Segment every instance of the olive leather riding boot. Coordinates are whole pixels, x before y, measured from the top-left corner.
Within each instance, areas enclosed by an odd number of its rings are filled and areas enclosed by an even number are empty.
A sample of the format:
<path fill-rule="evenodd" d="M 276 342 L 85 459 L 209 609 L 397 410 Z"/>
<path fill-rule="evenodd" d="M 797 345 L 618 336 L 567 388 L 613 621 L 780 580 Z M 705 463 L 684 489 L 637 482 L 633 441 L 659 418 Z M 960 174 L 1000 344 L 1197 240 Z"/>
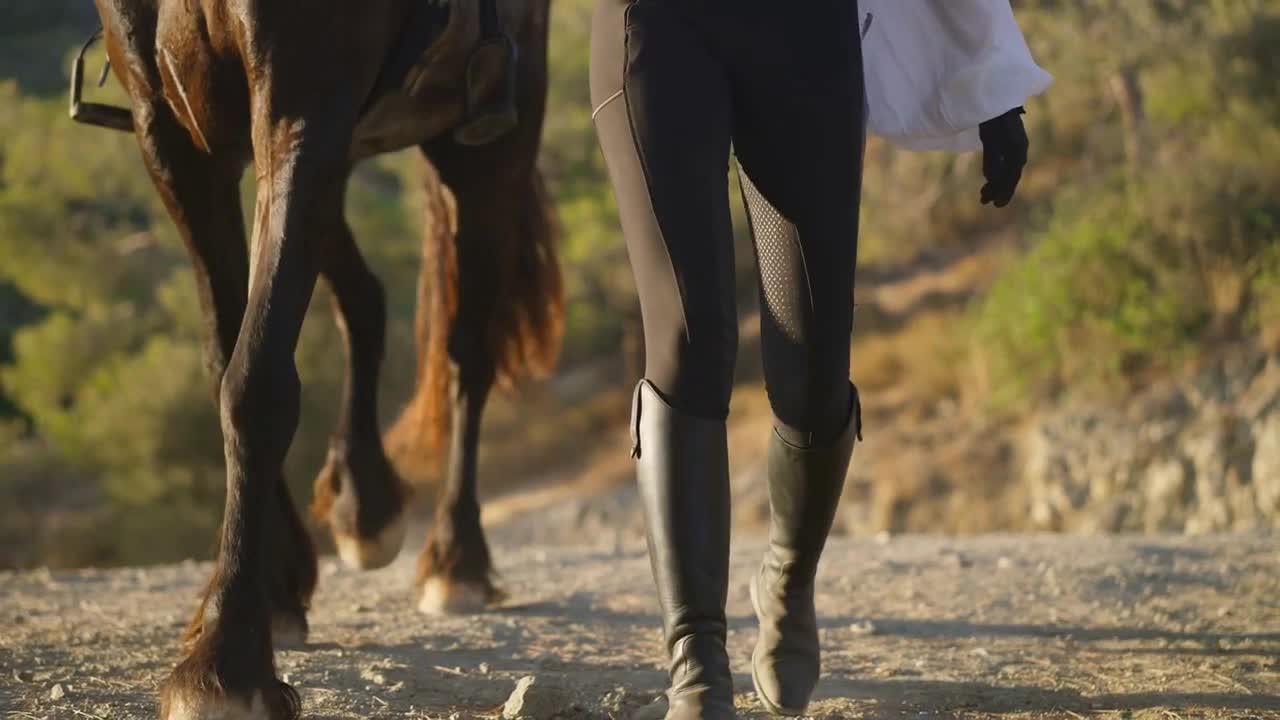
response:
<path fill-rule="evenodd" d="M 686 415 L 669 406 L 648 381 L 639 382 L 633 402 L 633 455 L 636 459 L 638 483 L 645 516 L 649 556 L 662 610 L 665 639 L 670 659 L 669 705 L 665 720 L 726 720 L 734 718 L 732 678 L 725 646 L 729 547 L 729 479 L 725 422 Z"/>
<path fill-rule="evenodd" d="M 758 696 L 769 711 L 778 715 L 798 716 L 804 714 L 820 673 L 820 654 L 814 592 L 814 584 L 818 563 L 833 522 L 854 445 L 860 434 L 860 407 L 856 388 L 851 387 L 851 407 L 848 422 L 838 438 L 821 446 L 799 447 L 786 441 L 776 430 L 771 434 L 768 459 L 768 481 L 771 511 L 770 541 L 761 568 L 751 582 L 751 597 L 759 623 L 759 634 L 752 658 L 752 677 Z"/>

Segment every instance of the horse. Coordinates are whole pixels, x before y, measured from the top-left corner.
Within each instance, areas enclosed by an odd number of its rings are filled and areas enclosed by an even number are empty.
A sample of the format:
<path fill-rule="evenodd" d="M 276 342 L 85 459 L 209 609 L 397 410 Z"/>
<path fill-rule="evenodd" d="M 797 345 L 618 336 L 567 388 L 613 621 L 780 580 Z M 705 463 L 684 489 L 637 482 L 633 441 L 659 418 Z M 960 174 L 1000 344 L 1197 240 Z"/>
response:
<path fill-rule="evenodd" d="M 206 355 L 224 441 L 227 475 L 225 507 L 214 569 L 185 636 L 182 657 L 160 688 L 160 715 L 167 720 L 297 718 L 300 698 L 274 671 L 273 648 L 305 638 L 309 603 L 317 581 L 315 549 L 283 480 L 282 464 L 298 423 L 300 383 L 293 357 L 306 310 L 318 279 L 330 287 L 348 361 L 342 406 L 327 461 L 315 481 L 313 511 L 328 525 L 342 561 L 364 570 L 390 564 L 403 544 L 408 491 L 389 460 L 385 440 L 424 453 L 448 440 L 450 454 L 430 533 L 417 563 L 416 601 L 420 611 L 469 611 L 501 598 L 479 516 L 476 455 L 481 417 L 491 388 L 552 365 L 564 317 L 553 215 L 536 164 L 545 104 L 549 0 L 310 0 L 95 0 L 110 67 L 131 101 L 126 109 L 79 102 L 83 51 L 73 72 L 72 115 L 83 121 L 134 132 L 146 169 L 189 251 L 206 325 Z M 412 398 L 385 439 L 379 432 L 376 390 L 384 343 L 386 312 L 383 288 L 364 260 L 341 209 L 349 173 L 362 158 L 414 146 L 426 157 L 427 208 L 416 320 L 417 380 Z M 250 164 L 257 180 L 251 244 L 247 242 L 237 185 Z M 493 27 L 510 30 L 507 45 L 494 44 Z"/>

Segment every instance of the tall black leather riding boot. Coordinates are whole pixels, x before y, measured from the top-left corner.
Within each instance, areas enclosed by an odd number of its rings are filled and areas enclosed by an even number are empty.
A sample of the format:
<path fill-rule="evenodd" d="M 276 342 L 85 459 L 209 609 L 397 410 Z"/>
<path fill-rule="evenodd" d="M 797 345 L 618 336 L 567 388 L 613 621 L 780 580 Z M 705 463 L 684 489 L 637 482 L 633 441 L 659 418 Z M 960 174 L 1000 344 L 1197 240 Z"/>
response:
<path fill-rule="evenodd" d="M 650 561 L 661 604 L 665 637 L 670 659 L 669 720 L 725 720 L 734 718 L 732 678 L 725 646 L 729 542 L 729 481 L 725 422 L 684 415 L 667 404 L 648 381 L 641 381 L 636 390 L 633 409 L 633 454 L 637 460 L 637 476 L 645 517 Z"/>
<path fill-rule="evenodd" d="M 814 593 L 814 584 L 818 563 L 833 522 L 854 445 L 860 433 L 860 407 L 856 389 L 851 386 L 851 410 L 846 426 L 837 439 L 821 446 L 799 447 L 786 441 L 776 430 L 771 434 L 768 461 L 768 480 L 771 510 L 770 544 L 761 567 L 751 584 L 751 597 L 759 622 L 759 636 L 752 658 L 752 677 L 760 701 L 775 715 L 803 716 L 820 673 L 820 653 Z"/>

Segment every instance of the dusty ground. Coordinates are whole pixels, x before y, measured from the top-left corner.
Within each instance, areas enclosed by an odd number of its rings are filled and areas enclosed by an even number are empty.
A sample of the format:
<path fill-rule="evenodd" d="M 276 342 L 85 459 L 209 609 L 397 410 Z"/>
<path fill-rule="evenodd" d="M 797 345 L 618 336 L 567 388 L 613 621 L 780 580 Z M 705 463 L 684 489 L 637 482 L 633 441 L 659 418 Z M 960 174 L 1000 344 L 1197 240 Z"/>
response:
<path fill-rule="evenodd" d="M 879 542 L 836 539 L 827 556 L 820 585 L 826 674 L 812 710 L 815 717 L 1188 718 L 1280 718 L 1280 552 L 1276 537 L 1262 535 L 1165 539 L 996 536 L 963 540 L 907 536 Z M 512 605 L 475 617 L 427 618 L 409 611 L 410 552 L 389 569 L 365 575 L 341 569 L 324 557 L 309 649 L 278 652 L 278 669 L 300 689 L 307 718 L 494 718 L 518 679 L 529 676 L 563 718 L 654 717 L 663 685 L 654 602 L 642 546 L 632 537 L 599 537 L 595 546 L 525 545 L 519 533 L 499 532 L 496 550 Z M 151 716 L 154 689 L 173 660 L 176 639 L 208 566 L 191 563 L 146 569 L 0 574 L 0 718 L 131 718 Z M 731 645 L 743 717 L 763 717 L 750 688 L 747 663 L 754 632 L 745 585 L 761 547 L 753 540 L 736 546 L 729 604 Z"/>

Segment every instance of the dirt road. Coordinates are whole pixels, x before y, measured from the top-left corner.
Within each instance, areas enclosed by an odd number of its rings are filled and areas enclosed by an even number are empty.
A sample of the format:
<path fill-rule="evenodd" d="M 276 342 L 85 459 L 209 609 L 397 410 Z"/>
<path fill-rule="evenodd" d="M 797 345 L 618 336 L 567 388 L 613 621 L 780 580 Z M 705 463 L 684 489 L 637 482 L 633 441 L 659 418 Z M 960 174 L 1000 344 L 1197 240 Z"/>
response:
<path fill-rule="evenodd" d="M 953 717 L 960 718 L 1280 718 L 1280 537 L 1256 535 L 1183 538 L 992 537 L 962 540 L 905 536 L 881 542 L 833 540 L 821 578 L 825 674 L 812 715 L 829 718 Z M 526 704 L 533 718 L 660 718 L 663 681 L 657 621 L 643 546 L 630 537 L 601 539 L 600 546 L 531 546 L 499 540 L 495 549 L 512 602 L 507 608 L 475 617 L 427 618 L 409 610 L 410 552 L 389 569 L 365 575 L 343 570 L 324 557 L 309 648 L 278 652 L 278 669 L 302 694 L 306 718 L 500 718 L 502 704 L 522 677 L 536 678 Z M 208 566 L 190 563 L 175 566 L 107 571 L 0 574 L 0 718 L 131 718 L 152 716 L 154 689 L 173 661 L 177 637 Z M 764 717 L 750 689 L 747 663 L 755 632 L 745 586 L 761 547 L 754 539 L 735 546 L 729 636 L 743 718 Z"/>

